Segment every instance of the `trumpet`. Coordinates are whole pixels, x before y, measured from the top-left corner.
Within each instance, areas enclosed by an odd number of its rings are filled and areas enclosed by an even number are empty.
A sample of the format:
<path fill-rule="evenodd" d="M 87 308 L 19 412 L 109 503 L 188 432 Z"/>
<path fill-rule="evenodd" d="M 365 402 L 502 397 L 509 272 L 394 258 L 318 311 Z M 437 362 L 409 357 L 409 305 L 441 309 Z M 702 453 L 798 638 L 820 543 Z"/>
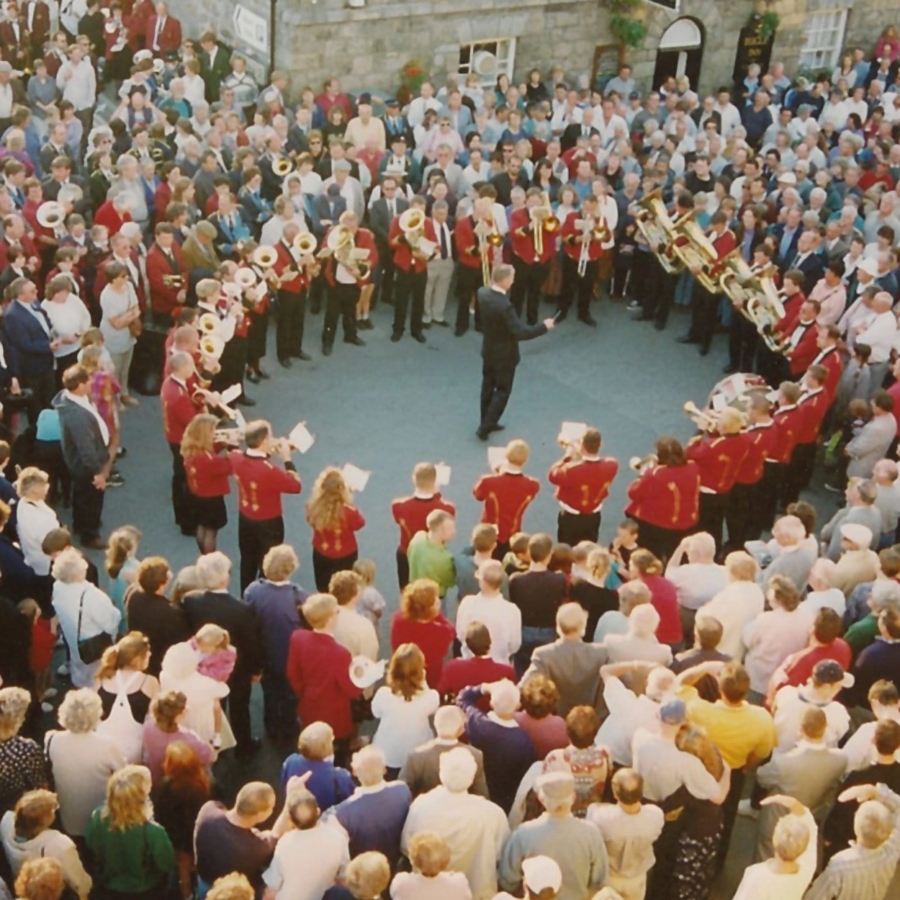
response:
<path fill-rule="evenodd" d="M 184 287 L 184 276 L 180 274 L 163 274 L 163 283 L 166 288 L 173 289 L 180 289 Z"/>
<path fill-rule="evenodd" d="M 553 233 L 559 229 L 561 223 L 553 212 L 548 192 L 544 191 L 542 195 L 541 204 L 529 211 L 534 234 L 534 248 L 537 255 L 542 257 L 544 246 L 544 232 Z"/>
<path fill-rule="evenodd" d="M 718 418 L 714 413 L 699 409 L 693 401 L 687 401 L 683 406 L 683 410 L 697 426 L 700 430 L 709 431 L 715 431 L 718 426 Z"/>
<path fill-rule="evenodd" d="M 638 473 L 642 474 L 649 469 L 658 465 L 658 457 L 654 452 L 643 457 L 634 456 L 629 459 L 629 468 Z"/>

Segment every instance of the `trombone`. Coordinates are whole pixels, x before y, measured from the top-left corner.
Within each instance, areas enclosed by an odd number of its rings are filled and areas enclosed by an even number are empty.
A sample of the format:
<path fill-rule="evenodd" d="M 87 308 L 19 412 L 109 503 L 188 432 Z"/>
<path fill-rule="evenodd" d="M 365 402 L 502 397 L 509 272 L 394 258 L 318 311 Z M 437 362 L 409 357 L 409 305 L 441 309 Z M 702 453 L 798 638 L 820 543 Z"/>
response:
<path fill-rule="evenodd" d="M 503 243 L 503 238 L 498 229 L 492 215 L 479 221 L 474 228 L 479 241 L 479 249 L 482 263 L 483 281 L 485 286 L 490 285 L 491 275 L 491 263 L 489 249 L 500 247 Z"/>
<path fill-rule="evenodd" d="M 544 232 L 553 234 L 560 228 L 560 221 L 553 212 L 548 191 L 543 191 L 540 205 L 530 210 L 530 217 L 534 235 L 533 239 L 535 254 L 539 257 L 543 255 L 544 249 Z"/>

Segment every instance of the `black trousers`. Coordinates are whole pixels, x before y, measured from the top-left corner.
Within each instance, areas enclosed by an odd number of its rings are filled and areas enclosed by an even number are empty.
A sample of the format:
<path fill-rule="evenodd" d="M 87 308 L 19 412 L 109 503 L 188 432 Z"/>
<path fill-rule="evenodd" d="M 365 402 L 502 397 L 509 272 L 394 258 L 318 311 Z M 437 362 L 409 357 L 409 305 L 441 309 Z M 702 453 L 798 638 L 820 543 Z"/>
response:
<path fill-rule="evenodd" d="M 313 548 L 313 557 L 314 579 L 318 591 L 327 593 L 331 577 L 338 572 L 350 570 L 358 558 L 358 551 L 339 558 L 328 557 Z"/>
<path fill-rule="evenodd" d="M 655 556 L 665 563 L 688 532 L 661 527 L 642 520 L 637 519 L 639 530 L 639 545 L 643 548 L 650 550 Z"/>
<path fill-rule="evenodd" d="M 692 320 L 691 331 L 692 335 L 698 342 L 701 348 L 708 349 L 711 344 L 717 320 L 717 313 L 719 302 L 719 295 L 711 293 L 703 287 L 699 281 L 695 281 L 692 299 Z"/>
<path fill-rule="evenodd" d="M 583 277 L 578 275 L 578 262 L 564 254 L 563 259 L 563 284 L 559 307 L 564 313 L 570 308 L 573 298 L 576 298 L 578 315 L 581 318 L 588 316 L 598 267 L 598 260 L 589 261 Z"/>
<path fill-rule="evenodd" d="M 252 682 L 248 675 L 235 672 L 229 680 L 230 693 L 228 699 L 229 720 L 236 740 L 236 751 L 240 752 L 250 748 L 252 741 L 250 705 Z"/>
<path fill-rule="evenodd" d="M 24 375 L 19 378 L 21 388 L 32 390 L 32 396 L 26 407 L 29 420 L 29 424 L 36 424 L 37 418 L 41 410 L 49 408 L 57 391 L 54 368 L 51 368 L 37 375 Z"/>
<path fill-rule="evenodd" d="M 481 397 L 481 415 L 480 430 L 485 430 L 498 424 L 501 417 L 507 405 L 512 390 L 516 367 L 515 363 L 485 359 L 483 363 Z"/>
<path fill-rule="evenodd" d="M 754 533 L 754 524 L 760 517 L 753 507 L 760 502 L 758 484 L 735 484 L 728 496 L 725 509 L 725 521 L 728 533 L 727 550 L 734 550 L 742 549 L 746 541 L 758 539 L 760 533 Z"/>
<path fill-rule="evenodd" d="M 760 340 L 755 326 L 738 310 L 734 310 L 730 321 L 728 342 L 729 356 L 729 367 L 738 372 L 748 373 L 753 371 L 754 361 L 757 355 L 757 345 Z"/>
<path fill-rule="evenodd" d="M 247 365 L 254 369 L 258 367 L 261 360 L 266 355 L 267 347 L 268 313 L 264 312 L 259 314 L 249 312 L 249 324 L 246 342 L 246 355 Z"/>
<path fill-rule="evenodd" d="M 424 301 L 428 276 L 427 269 L 420 272 L 412 271 L 407 272 L 397 268 L 396 273 L 396 292 L 394 300 L 393 334 L 400 335 L 404 334 L 407 311 L 410 310 L 410 333 L 415 336 L 422 333 L 422 323 L 424 311 Z"/>
<path fill-rule="evenodd" d="M 352 341 L 357 337 L 356 318 L 356 306 L 359 300 L 360 290 L 358 284 L 346 284 L 339 283 L 327 286 L 326 307 L 322 337 L 323 346 L 332 346 L 335 339 L 338 320 L 341 319 L 345 341 Z"/>
<path fill-rule="evenodd" d="M 305 291 L 298 294 L 282 290 L 278 294 L 278 302 L 276 326 L 276 356 L 280 361 L 299 356 L 301 351 L 304 332 L 306 297 Z"/>
<path fill-rule="evenodd" d="M 459 264 L 455 271 L 456 283 L 457 309 L 455 328 L 457 334 L 465 333 L 469 326 L 469 307 L 473 296 L 479 287 L 483 287 L 483 276 L 481 267 L 475 268 Z M 475 318 L 476 330 L 480 325 L 480 313 L 476 301 L 475 312 Z"/>
<path fill-rule="evenodd" d="M 240 514 L 238 529 L 238 537 L 240 557 L 240 586 L 242 595 L 251 582 L 256 579 L 261 572 L 263 559 L 268 550 L 284 541 L 284 524 L 281 516 L 265 520 L 252 520 Z"/>
<path fill-rule="evenodd" d="M 72 476 L 72 505 L 73 527 L 74 532 L 79 535 L 82 542 L 90 540 L 99 536 L 104 497 L 104 491 L 97 488 L 93 485 L 93 474 L 83 476 Z"/>
<path fill-rule="evenodd" d="M 574 546 L 582 541 L 589 541 L 597 543 L 601 521 L 601 515 L 600 511 L 590 514 L 576 514 L 561 510 L 558 515 L 558 532 L 557 537 L 559 542 Z"/>
<path fill-rule="evenodd" d="M 378 301 L 387 305 L 394 305 L 394 292 L 398 271 L 393 264 L 393 253 L 386 240 L 376 240 L 377 250 L 379 255 L 380 275 L 380 289 L 378 293 Z M 375 297 L 373 296 L 372 309 L 375 305 Z"/>
<path fill-rule="evenodd" d="M 781 496 L 784 507 L 799 500 L 800 492 L 808 487 L 815 462 L 817 447 L 816 440 L 808 443 L 796 445 L 792 454 L 791 460 L 785 469 L 783 488 Z"/>
<path fill-rule="evenodd" d="M 651 254 L 642 295 L 639 299 L 643 309 L 643 318 L 653 318 L 662 328 L 666 325 L 674 300 L 676 288 L 680 274 L 667 272 L 663 267 L 656 254 Z"/>
<path fill-rule="evenodd" d="M 225 348 L 219 361 L 221 369 L 212 379 L 211 388 L 215 391 L 221 391 L 235 384 L 243 384 L 247 358 L 247 338 L 236 336 L 226 343 Z"/>
<path fill-rule="evenodd" d="M 513 254 L 512 262 L 515 273 L 515 278 L 511 291 L 510 300 L 518 316 L 522 319 L 524 310 L 528 324 L 536 324 L 538 319 L 541 296 L 541 290 L 549 271 L 549 262 L 536 262 L 532 264 L 528 264 Z"/>
<path fill-rule="evenodd" d="M 708 493 L 701 490 L 699 497 L 699 515 L 698 530 L 711 534 L 715 541 L 717 552 L 722 549 L 723 524 L 727 498 L 727 494 Z"/>
<path fill-rule="evenodd" d="M 398 547 L 396 551 L 396 561 L 399 587 L 401 591 L 408 585 L 410 578 L 410 568 L 407 553 Z"/>
<path fill-rule="evenodd" d="M 748 540 L 758 539 L 764 531 L 771 529 L 774 523 L 777 499 L 783 466 L 778 463 L 765 461 L 762 479 L 753 486 L 754 492 L 752 502 Z"/>
<path fill-rule="evenodd" d="M 197 524 L 193 512 L 193 505 L 191 495 L 188 489 L 184 460 L 180 451 L 180 445 L 171 442 L 169 446 L 172 454 L 172 481 L 171 485 L 172 501 L 176 524 L 184 531 L 196 531 Z"/>

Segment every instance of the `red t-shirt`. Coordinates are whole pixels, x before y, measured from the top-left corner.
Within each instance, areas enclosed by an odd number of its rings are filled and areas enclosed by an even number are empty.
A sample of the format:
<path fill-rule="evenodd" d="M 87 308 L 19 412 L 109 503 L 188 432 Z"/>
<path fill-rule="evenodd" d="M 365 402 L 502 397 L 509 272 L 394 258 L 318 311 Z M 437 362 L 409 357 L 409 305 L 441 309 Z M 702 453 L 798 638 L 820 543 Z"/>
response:
<path fill-rule="evenodd" d="M 52 632 L 50 620 L 41 617 L 36 620 L 32 627 L 32 638 L 29 656 L 29 663 L 32 672 L 37 673 L 44 671 L 51 663 L 52 655 L 57 636 Z"/>
<path fill-rule="evenodd" d="M 671 644 L 680 642 L 683 638 L 683 631 L 679 611 L 676 588 L 672 582 L 662 576 L 656 575 L 647 575 L 640 578 L 651 592 L 651 603 L 660 615 L 660 623 L 656 632 L 656 637 L 660 643 Z"/>
<path fill-rule="evenodd" d="M 830 645 L 812 647 L 807 650 L 785 669 L 786 679 L 782 685 L 799 686 L 806 683 L 811 676 L 814 668 L 821 661 L 830 659 L 839 663 L 846 672 L 851 668 L 852 652 L 848 644 L 841 638 L 836 638 Z"/>
<path fill-rule="evenodd" d="M 441 681 L 444 658 L 455 637 L 455 628 L 442 614 L 428 623 L 406 619 L 399 610 L 393 618 L 391 625 L 391 646 L 393 651 L 403 643 L 415 643 L 424 654 L 426 670 L 426 680 L 430 688 L 436 688 Z"/>
<path fill-rule="evenodd" d="M 453 659 L 443 666 L 443 673 L 437 688 L 441 696 L 452 699 L 466 687 L 496 682 L 505 678 L 517 682 L 513 666 L 495 661 L 488 656 L 465 659 Z M 484 711 L 489 712 L 489 698 L 483 698 L 485 705 Z"/>

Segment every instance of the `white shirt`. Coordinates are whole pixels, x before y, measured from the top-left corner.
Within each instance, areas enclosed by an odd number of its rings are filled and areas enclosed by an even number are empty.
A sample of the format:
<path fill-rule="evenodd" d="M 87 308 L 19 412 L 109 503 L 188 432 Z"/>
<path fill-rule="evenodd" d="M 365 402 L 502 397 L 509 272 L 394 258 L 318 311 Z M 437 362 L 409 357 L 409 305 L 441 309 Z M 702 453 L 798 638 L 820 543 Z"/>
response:
<path fill-rule="evenodd" d="M 96 100 L 96 74 L 92 65 L 87 58 L 82 58 L 77 65 L 72 65 L 71 61 L 67 61 L 61 66 L 57 76 L 57 86 L 62 95 L 62 99 L 72 102 L 77 112 L 93 108 Z M 66 77 L 69 72 L 73 73 L 70 79 Z"/>
<path fill-rule="evenodd" d="M 660 835 L 665 823 L 664 811 L 652 804 L 644 804 L 636 814 L 628 813 L 616 804 L 594 803 L 587 808 L 586 820 L 598 828 L 606 846 L 611 874 L 623 878 L 638 878 L 646 874 L 655 863 L 653 844 Z"/>
<path fill-rule="evenodd" d="M 747 650 L 744 663 L 750 677 L 751 689 L 765 695 L 772 674 L 789 655 L 803 649 L 807 644 L 814 617 L 808 610 L 799 607 L 791 613 L 779 608 L 764 612 L 743 628 L 742 641 Z"/>
<path fill-rule="evenodd" d="M 762 589 L 754 582 L 736 581 L 731 582 L 708 603 L 698 610 L 697 617 L 712 617 L 719 621 L 723 629 L 722 637 L 717 648 L 720 652 L 739 659 L 742 654 L 741 633 L 745 625 L 753 620 L 764 611 L 765 601 Z"/>
<path fill-rule="evenodd" d="M 603 721 L 595 740 L 595 745 L 607 747 L 614 762 L 623 766 L 632 766 L 632 741 L 635 733 L 639 728 L 654 732 L 657 728 L 659 704 L 645 694 L 637 695 L 627 688 L 617 676 L 611 676 L 604 681 L 604 700 L 611 714 Z"/>
<path fill-rule="evenodd" d="M 303 830 L 290 830 L 279 839 L 271 864 L 262 877 L 266 885 L 276 891 L 276 900 L 320 900 L 327 889 L 332 886 L 350 859 L 348 838 L 343 829 L 320 823 L 311 828 Z"/>
<path fill-rule="evenodd" d="M 641 728 L 635 734 L 632 742 L 633 768 L 644 777 L 644 795 L 651 801 L 663 801 L 683 785 L 696 799 L 711 800 L 720 794 L 719 784 L 707 770 L 699 758 L 678 749 L 674 743 L 657 734 Z"/>
<path fill-rule="evenodd" d="M 728 102 L 723 106 L 717 103 L 714 108 L 719 114 L 721 118 L 721 132 L 722 136 L 727 138 L 733 130 L 742 125 L 740 113 L 733 103 Z"/>
<path fill-rule="evenodd" d="M 443 871 L 434 877 L 428 878 L 418 873 L 399 872 L 390 884 L 390 895 L 393 900 L 442 900 L 471 900 L 473 895 L 465 874 L 458 871 Z"/>
<path fill-rule="evenodd" d="M 847 773 L 859 770 L 874 764 L 878 758 L 873 742 L 877 725 L 877 721 L 862 723 L 844 745 L 842 749 L 847 757 Z M 900 708 L 895 708 L 882 718 L 893 720 L 900 725 Z M 895 759 L 900 763 L 900 749 L 895 755 Z"/>
<path fill-rule="evenodd" d="M 865 329 L 855 337 L 855 341 L 861 343 L 869 345 L 872 349 L 869 364 L 882 363 L 887 361 L 897 336 L 897 319 L 890 310 L 874 316 Z"/>
<path fill-rule="evenodd" d="M 17 503 L 17 528 L 20 545 L 26 562 L 37 575 L 45 576 L 50 573 L 51 560 L 41 549 L 42 542 L 47 533 L 61 526 L 55 512 L 46 502 L 23 499 Z"/>
<path fill-rule="evenodd" d="M 434 736 L 429 720 L 440 705 L 440 696 L 436 690 L 426 689 L 413 696 L 409 702 L 400 695 L 394 694 L 389 687 L 381 687 L 375 694 L 371 705 L 372 715 L 380 720 L 372 744 L 384 752 L 387 767 L 400 768 L 411 751 L 418 746 L 431 740 Z"/>
<path fill-rule="evenodd" d="M 465 597 L 459 605 L 456 621 L 457 636 L 462 645 L 462 657 L 466 659 L 473 658 L 474 654 L 466 645 L 465 639 L 469 626 L 474 622 L 480 622 L 488 629 L 491 639 L 490 658 L 501 664 L 509 664 L 512 656 L 520 647 L 522 642 L 522 622 L 520 609 L 501 595 L 486 597 L 480 593 Z"/>
<path fill-rule="evenodd" d="M 215 708 L 215 701 L 224 699 L 230 692 L 227 685 L 197 671 L 192 672 L 185 678 L 178 677 L 164 666 L 159 676 L 160 686 L 163 691 L 181 691 L 187 699 L 187 714 L 180 724 L 183 729 L 193 731 L 205 742 L 211 741 L 216 732 L 214 720 Z"/>
<path fill-rule="evenodd" d="M 374 662 L 377 661 L 379 647 L 377 634 L 371 621 L 359 613 L 356 609 L 346 606 L 338 608 L 338 615 L 333 634 L 336 641 L 343 646 L 354 656 L 365 656 Z"/>
<path fill-rule="evenodd" d="M 675 585 L 680 606 L 690 610 L 697 610 L 714 597 L 728 585 L 728 575 L 724 567 L 713 563 L 689 563 L 675 566 L 670 562 L 666 569 L 665 577 Z"/>
<path fill-rule="evenodd" d="M 4 85 L 0 85 L 0 118 L 11 118 L 14 105 L 14 95 L 11 83 Z"/>
<path fill-rule="evenodd" d="M 826 716 L 826 730 L 823 741 L 830 747 L 836 747 L 840 739 L 848 731 L 850 722 L 849 714 L 846 707 L 834 700 L 825 704 L 810 698 L 807 687 L 787 685 L 779 689 L 775 696 L 774 705 L 774 723 L 778 737 L 778 742 L 774 752 L 784 753 L 796 746 L 801 737 L 801 722 L 807 709 L 819 707 Z"/>
<path fill-rule="evenodd" d="M 133 284 L 129 280 L 122 291 L 115 291 L 109 283 L 103 288 L 100 298 L 102 317 L 100 327 L 107 348 L 111 354 L 124 353 L 133 347 L 136 341 L 130 332 L 128 326 L 118 327 L 113 326 L 111 320 L 129 311 L 138 305 L 138 298 Z"/>
<path fill-rule="evenodd" d="M 61 304 L 48 300 L 44 300 L 41 305 L 50 321 L 53 330 L 57 336 L 65 337 L 72 336 L 79 337 L 92 326 L 91 319 L 89 311 L 81 299 L 74 293 L 69 293 L 65 301 Z M 60 344 L 54 352 L 54 357 L 58 359 L 76 351 L 79 345 L 76 343 Z"/>
<path fill-rule="evenodd" d="M 115 638 L 121 617 L 120 612 L 105 593 L 86 581 L 67 584 L 56 580 L 53 587 L 52 604 L 59 621 L 59 626 L 70 652 L 71 681 L 75 687 L 94 687 L 94 677 L 100 666 L 100 660 L 90 665 L 83 663 L 78 652 L 78 642 L 105 633 Z M 79 608 L 82 604 L 80 639 L 78 628 Z"/>
<path fill-rule="evenodd" d="M 468 880 L 474 900 L 490 900 L 497 891 L 497 868 L 503 848 L 510 834 L 507 818 L 499 806 L 483 797 L 467 793 L 454 793 L 441 785 L 415 799 L 412 804 L 401 837 L 401 848 L 406 854 L 412 836 L 424 832 L 434 832 L 446 840 L 451 850 L 450 869 L 464 874 Z M 420 893 L 416 900 L 427 896 Z"/>
<path fill-rule="evenodd" d="M 773 859 L 747 867 L 733 900 L 801 900 L 815 872 L 817 853 L 817 826 L 809 810 L 805 810 L 801 818 L 809 832 L 809 841 L 805 850 L 797 859 L 798 871 L 790 874 L 778 873 L 773 866 Z"/>
<path fill-rule="evenodd" d="M 845 596 L 841 590 L 837 588 L 832 588 L 822 591 L 811 591 L 801 603 L 801 607 L 810 611 L 814 616 L 821 609 L 826 607 L 835 611 L 838 615 L 843 616 L 846 608 L 846 600 Z"/>

